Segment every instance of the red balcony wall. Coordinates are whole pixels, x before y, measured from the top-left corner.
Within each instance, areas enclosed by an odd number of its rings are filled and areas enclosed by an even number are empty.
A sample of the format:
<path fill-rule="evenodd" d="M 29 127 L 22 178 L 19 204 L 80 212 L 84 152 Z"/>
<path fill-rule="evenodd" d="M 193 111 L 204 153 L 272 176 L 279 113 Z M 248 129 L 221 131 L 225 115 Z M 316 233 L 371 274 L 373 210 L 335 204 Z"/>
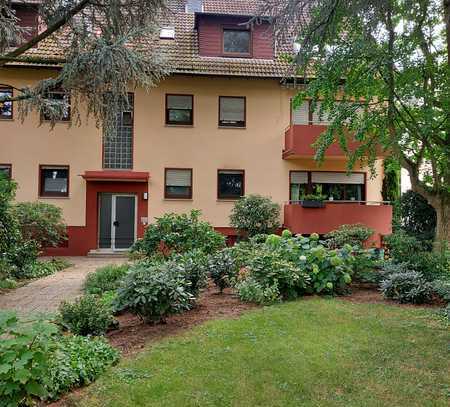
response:
<path fill-rule="evenodd" d="M 284 208 L 284 226 L 294 233 L 308 234 L 317 233 L 322 235 L 338 228 L 344 224 L 352 224 L 361 223 L 371 228 L 375 231 L 371 241 L 375 246 L 381 247 L 381 237 L 392 233 L 392 206 L 388 205 L 367 205 L 356 203 L 327 203 L 324 208 L 304 208 L 299 204 L 287 204 Z"/>

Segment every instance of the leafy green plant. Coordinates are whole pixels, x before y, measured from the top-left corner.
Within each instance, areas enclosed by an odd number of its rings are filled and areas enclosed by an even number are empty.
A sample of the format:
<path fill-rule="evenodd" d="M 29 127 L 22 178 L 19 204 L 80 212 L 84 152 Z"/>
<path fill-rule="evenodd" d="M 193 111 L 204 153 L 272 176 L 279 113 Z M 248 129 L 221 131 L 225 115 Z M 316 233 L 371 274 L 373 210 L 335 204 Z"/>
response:
<path fill-rule="evenodd" d="M 97 269 L 92 273 L 88 274 L 84 284 L 84 289 L 85 293 L 90 294 L 101 294 L 105 292 L 110 291 L 116 290 L 119 286 L 122 279 L 127 273 L 129 269 L 129 264 L 113 265 L 114 264 L 101 267 Z"/>
<path fill-rule="evenodd" d="M 184 277 L 185 281 L 189 283 L 186 288 L 192 296 L 197 297 L 201 289 L 207 286 L 207 281 L 208 277 L 207 270 L 207 264 L 208 260 L 203 251 L 198 249 L 173 256 L 166 266 L 171 271 Z"/>
<path fill-rule="evenodd" d="M 402 303 L 407 303 L 420 304 L 430 302 L 432 298 L 433 290 L 432 284 L 426 281 L 421 274 L 414 271 L 410 271 L 408 272 L 392 274 L 380 283 L 380 288 L 385 298 L 393 299 Z"/>
<path fill-rule="evenodd" d="M 215 254 L 210 256 L 207 263 L 207 269 L 214 283 L 219 289 L 221 294 L 225 288 L 230 287 L 233 281 L 237 274 L 237 266 L 230 249 L 225 249 Z"/>
<path fill-rule="evenodd" d="M 13 289 L 17 287 L 17 283 L 14 279 L 6 278 L 4 279 L 0 279 L 0 289 Z"/>
<path fill-rule="evenodd" d="M 304 194 L 303 193 L 300 197 L 302 201 L 316 201 L 320 202 L 325 201 L 327 197 L 322 192 L 322 187 L 321 185 L 317 185 L 316 184 L 314 193 Z"/>
<path fill-rule="evenodd" d="M 260 234 L 266 234 L 275 232 L 280 226 L 280 206 L 272 201 L 270 198 L 259 195 L 249 195 L 236 201 L 230 216 L 230 224 L 238 230 L 243 237 L 251 237 Z"/>
<path fill-rule="evenodd" d="M 56 246 L 66 239 L 66 226 L 63 220 L 61 208 L 51 204 L 40 202 L 26 202 L 24 203 L 19 203 L 14 206 L 14 215 L 17 219 L 21 230 L 22 238 L 27 241 L 34 241 L 39 248 Z"/>
<path fill-rule="evenodd" d="M 101 299 L 95 295 L 88 294 L 71 303 L 63 302 L 59 308 L 59 319 L 61 324 L 72 333 L 85 336 L 88 335 L 103 335 L 114 322 L 111 307 L 101 301 Z"/>
<path fill-rule="evenodd" d="M 252 278 L 249 278 L 244 280 L 237 283 L 236 288 L 239 298 L 243 301 L 248 302 L 252 302 L 261 305 L 270 305 L 281 301 L 281 295 L 279 291 L 277 283 L 271 286 L 264 286 Z"/>
<path fill-rule="evenodd" d="M 0 360 L 0 401 L 2 406 L 34 405 L 35 398 L 47 398 L 47 383 L 44 379 L 48 371 L 50 360 L 48 356 L 54 346 L 52 338 L 57 332 L 57 326 L 43 321 L 37 321 L 26 324 L 20 324 L 16 315 L 8 312 L 1 312 L 0 317 Z"/>
<path fill-rule="evenodd" d="M 438 296 L 444 301 L 448 303 L 450 303 L 450 277 L 449 279 L 437 280 L 433 281 L 432 283 L 433 289 L 437 296 Z"/>
<path fill-rule="evenodd" d="M 386 237 L 385 236 L 384 241 L 389 251 L 389 255 L 397 262 L 403 262 L 407 260 L 411 256 L 419 252 L 423 252 L 427 250 L 427 245 L 413 236 L 408 235 L 405 231 L 398 231 Z"/>
<path fill-rule="evenodd" d="M 64 268 L 69 264 L 67 261 L 53 259 L 44 261 L 38 260 L 30 263 L 26 265 L 19 269 L 16 269 L 13 276 L 19 279 L 30 279 L 41 278 L 55 273 L 62 270 Z"/>
<path fill-rule="evenodd" d="M 59 338 L 49 360 L 48 368 L 45 379 L 48 399 L 57 399 L 59 395 L 69 391 L 74 388 L 89 384 L 97 378 L 110 366 L 115 364 L 119 359 L 119 353 L 102 338 L 89 338 L 70 335 Z"/>
<path fill-rule="evenodd" d="M 130 271 L 124 278 L 117 292 L 117 297 L 114 303 L 116 310 L 128 310 L 137 315 L 144 321 L 148 323 L 164 322 L 168 316 L 191 308 L 193 301 L 193 297 L 186 286 L 189 285 L 186 281 L 184 276 L 178 274 L 170 270 L 164 265 L 150 265 L 140 264 L 133 267 Z"/>
<path fill-rule="evenodd" d="M 142 239 L 138 240 L 132 248 L 132 252 L 142 254 L 149 257 L 159 254 L 168 257 L 175 253 L 183 253 L 195 249 L 199 249 L 203 251 L 207 254 L 211 254 L 225 246 L 225 237 L 215 231 L 213 227 L 208 223 L 200 220 L 201 211 L 193 210 L 188 214 L 167 214 L 160 218 L 157 218 L 155 223 L 148 226 Z"/>
<path fill-rule="evenodd" d="M 341 248 L 348 244 L 352 246 L 356 246 L 358 248 L 362 248 L 364 243 L 368 239 L 373 235 L 374 232 L 375 231 L 362 224 L 346 224 L 341 226 L 337 229 L 325 235 L 325 239 L 327 239 L 327 244 L 331 249 Z"/>

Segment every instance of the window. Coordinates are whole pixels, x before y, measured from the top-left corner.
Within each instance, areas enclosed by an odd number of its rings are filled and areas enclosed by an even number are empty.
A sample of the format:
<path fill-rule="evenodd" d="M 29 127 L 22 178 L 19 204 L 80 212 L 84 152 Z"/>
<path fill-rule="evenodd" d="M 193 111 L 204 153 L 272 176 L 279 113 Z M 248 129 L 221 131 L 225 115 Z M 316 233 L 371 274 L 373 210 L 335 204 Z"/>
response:
<path fill-rule="evenodd" d="M 190 13 L 203 12 L 203 0 L 187 0 L 186 2 L 185 9 L 187 13 Z"/>
<path fill-rule="evenodd" d="M 242 29 L 238 29 L 224 28 L 223 33 L 223 53 L 225 54 L 237 56 L 250 56 L 251 44 L 251 34 L 250 30 Z"/>
<path fill-rule="evenodd" d="M 12 165 L 10 164 L 0 164 L 0 176 L 2 176 L 2 175 L 9 179 L 13 178 L 12 177 Z"/>
<path fill-rule="evenodd" d="M 117 117 L 117 132 L 115 136 L 106 137 L 106 135 L 103 136 L 103 169 L 133 169 L 133 142 L 134 122 L 133 118 L 134 112 L 134 94 L 128 94 L 128 105 Z"/>
<path fill-rule="evenodd" d="M 244 170 L 218 170 L 218 199 L 238 199 L 244 195 Z"/>
<path fill-rule="evenodd" d="M 228 97 L 220 96 L 219 99 L 219 126 L 226 127 L 246 127 L 246 97 Z"/>
<path fill-rule="evenodd" d="M 69 194 L 69 166 L 51 166 L 42 165 L 40 168 L 40 197 L 67 197 Z"/>
<path fill-rule="evenodd" d="M 57 119 L 60 121 L 70 121 L 71 119 L 70 101 L 70 97 L 69 93 L 61 89 L 62 90 L 53 90 L 47 93 L 46 99 L 50 100 L 56 104 L 63 106 L 62 115 Z M 50 121 L 50 115 L 45 110 L 43 113 L 43 120 Z"/>
<path fill-rule="evenodd" d="M 9 101 L 4 101 L 6 102 L 0 102 L 0 119 L 13 119 L 13 102 Z M 0 97 L 11 97 L 13 96 L 13 92 L 12 88 L 0 88 Z"/>
<path fill-rule="evenodd" d="M 314 191 L 319 184 L 322 189 L 322 194 L 326 196 L 328 200 L 338 200 L 361 201 L 365 200 L 365 183 L 364 174 L 360 173 L 355 173 L 348 175 L 346 173 L 328 172 L 311 172 L 311 181 Z"/>
<path fill-rule="evenodd" d="M 308 190 L 308 172 L 304 171 L 290 171 L 290 201 L 300 201 L 303 195 L 306 195 Z"/>
<path fill-rule="evenodd" d="M 193 95 L 182 95 L 166 94 L 166 124 L 181 125 L 193 125 Z"/>
<path fill-rule="evenodd" d="M 164 39 L 171 40 L 175 38 L 175 28 L 173 27 L 162 27 L 160 31 L 160 39 Z"/>
<path fill-rule="evenodd" d="M 192 199 L 192 169 L 168 169 L 168 167 L 165 171 L 165 199 Z"/>

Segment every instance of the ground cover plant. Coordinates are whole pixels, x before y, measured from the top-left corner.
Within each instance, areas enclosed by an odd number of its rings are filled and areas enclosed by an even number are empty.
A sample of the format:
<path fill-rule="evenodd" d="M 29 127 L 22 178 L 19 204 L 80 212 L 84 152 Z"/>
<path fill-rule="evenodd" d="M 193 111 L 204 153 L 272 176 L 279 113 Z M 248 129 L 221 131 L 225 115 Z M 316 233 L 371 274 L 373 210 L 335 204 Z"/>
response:
<path fill-rule="evenodd" d="M 137 356 L 122 362 L 88 388 L 81 398 L 74 396 L 73 403 L 79 407 L 122 406 L 186 406 L 190 405 L 213 406 L 343 406 L 348 407 L 392 405 L 401 407 L 448 406 L 449 398 L 448 372 L 450 368 L 448 344 L 450 339 L 448 328 L 431 311 L 377 304 L 356 304 L 338 299 L 313 298 L 306 300 L 299 300 L 249 312 L 237 319 L 212 321 L 185 334 L 155 343 Z"/>

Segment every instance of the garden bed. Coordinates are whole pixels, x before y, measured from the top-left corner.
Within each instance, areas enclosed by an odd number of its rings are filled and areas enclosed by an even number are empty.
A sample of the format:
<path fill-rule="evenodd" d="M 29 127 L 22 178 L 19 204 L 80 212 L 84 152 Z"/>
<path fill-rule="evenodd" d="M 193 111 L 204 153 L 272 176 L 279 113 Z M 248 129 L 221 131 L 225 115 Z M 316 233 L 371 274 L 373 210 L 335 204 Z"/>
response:
<path fill-rule="evenodd" d="M 137 316 L 127 313 L 117 317 L 120 325 L 119 329 L 110 332 L 107 337 L 110 343 L 121 351 L 123 355 L 127 355 L 135 353 L 142 349 L 150 342 L 169 336 L 173 335 L 209 320 L 221 318 L 234 318 L 238 317 L 245 311 L 256 307 L 255 305 L 241 302 L 229 289 L 225 289 L 224 293 L 219 294 L 216 288 L 211 281 L 208 287 L 201 294 L 198 302 L 195 308 L 186 312 L 168 317 L 165 324 L 148 325 L 143 323 Z"/>

